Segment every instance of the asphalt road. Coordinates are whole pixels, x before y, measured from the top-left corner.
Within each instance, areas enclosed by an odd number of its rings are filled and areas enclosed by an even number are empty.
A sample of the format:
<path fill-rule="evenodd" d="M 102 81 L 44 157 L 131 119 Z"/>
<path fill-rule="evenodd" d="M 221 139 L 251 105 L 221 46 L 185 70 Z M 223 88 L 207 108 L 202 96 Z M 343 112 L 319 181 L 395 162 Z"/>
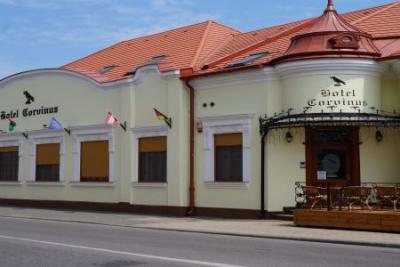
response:
<path fill-rule="evenodd" d="M 128 228 L 107 226 L 22 219 L 0 217 L 0 267 L 21 267 L 25 266 L 34 267 L 45 266 L 54 267 L 95 266 L 99 267 L 160 266 L 214 266 L 218 267 L 241 266 L 346 266 L 400 266 L 400 249 L 331 244 L 228 236 Z"/>

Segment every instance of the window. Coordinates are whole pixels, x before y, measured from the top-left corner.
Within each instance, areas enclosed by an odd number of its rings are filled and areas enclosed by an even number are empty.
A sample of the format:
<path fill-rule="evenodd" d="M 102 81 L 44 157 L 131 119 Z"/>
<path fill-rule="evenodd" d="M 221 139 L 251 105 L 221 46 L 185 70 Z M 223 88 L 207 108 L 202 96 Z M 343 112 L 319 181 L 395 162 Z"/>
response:
<path fill-rule="evenodd" d="M 220 187 L 236 187 L 247 186 L 251 181 L 251 142 L 252 114 L 239 114 L 237 115 L 227 115 L 199 118 L 198 123 L 203 127 L 203 148 L 204 170 L 203 178 L 206 185 L 211 187 L 215 186 Z"/>
<path fill-rule="evenodd" d="M 81 160 L 80 164 L 81 168 L 80 182 L 109 182 L 109 142 L 106 140 L 102 140 L 100 141 L 87 141 L 81 142 Z"/>
<path fill-rule="evenodd" d="M 19 159 L 18 146 L 10 146 L 8 147 L 0 147 L 0 181 L 18 181 L 19 167 Z"/>
<path fill-rule="evenodd" d="M 167 158 L 167 147 L 166 143 L 167 139 L 165 136 L 160 136 L 156 137 L 149 137 L 139 138 L 139 182 L 166 182 Z"/>
<path fill-rule="evenodd" d="M 215 144 L 215 181 L 220 182 L 241 182 L 243 179 L 243 162 L 242 133 L 232 133 L 230 134 L 218 134 L 214 136 Z"/>
<path fill-rule="evenodd" d="M 60 143 L 50 143 L 48 144 L 38 144 L 36 147 L 36 181 L 54 181 L 58 182 L 60 179 Z"/>

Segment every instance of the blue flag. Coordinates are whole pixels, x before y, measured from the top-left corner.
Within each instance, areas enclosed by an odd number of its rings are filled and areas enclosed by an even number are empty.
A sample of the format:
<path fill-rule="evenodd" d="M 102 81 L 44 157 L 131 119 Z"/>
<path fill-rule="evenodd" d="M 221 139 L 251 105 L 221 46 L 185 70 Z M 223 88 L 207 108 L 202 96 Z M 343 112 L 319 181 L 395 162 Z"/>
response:
<path fill-rule="evenodd" d="M 58 122 L 53 116 L 53 119 L 52 117 L 48 127 L 50 129 L 64 129 L 60 122 Z"/>

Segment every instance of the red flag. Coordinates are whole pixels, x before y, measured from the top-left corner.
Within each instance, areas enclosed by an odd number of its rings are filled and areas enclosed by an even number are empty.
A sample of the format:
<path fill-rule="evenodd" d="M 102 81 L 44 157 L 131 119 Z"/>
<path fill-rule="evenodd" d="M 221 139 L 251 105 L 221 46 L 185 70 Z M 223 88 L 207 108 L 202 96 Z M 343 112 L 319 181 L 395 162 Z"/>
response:
<path fill-rule="evenodd" d="M 111 112 L 107 112 L 107 114 L 105 120 L 105 124 L 113 125 L 115 126 L 119 125 L 119 123 L 118 119 L 115 118 Z"/>

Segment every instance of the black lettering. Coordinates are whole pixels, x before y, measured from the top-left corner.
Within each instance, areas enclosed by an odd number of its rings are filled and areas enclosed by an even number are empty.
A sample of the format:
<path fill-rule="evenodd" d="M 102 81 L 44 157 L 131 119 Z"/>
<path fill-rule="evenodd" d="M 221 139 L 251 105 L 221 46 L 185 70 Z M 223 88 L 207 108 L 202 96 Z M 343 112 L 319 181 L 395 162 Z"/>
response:
<path fill-rule="evenodd" d="M 311 106 L 316 106 L 316 99 L 310 99 L 312 100 L 308 100 L 308 105 Z"/>
<path fill-rule="evenodd" d="M 322 97 L 326 97 L 330 96 L 330 94 L 329 90 L 322 89 L 321 91 L 321 95 Z"/>

